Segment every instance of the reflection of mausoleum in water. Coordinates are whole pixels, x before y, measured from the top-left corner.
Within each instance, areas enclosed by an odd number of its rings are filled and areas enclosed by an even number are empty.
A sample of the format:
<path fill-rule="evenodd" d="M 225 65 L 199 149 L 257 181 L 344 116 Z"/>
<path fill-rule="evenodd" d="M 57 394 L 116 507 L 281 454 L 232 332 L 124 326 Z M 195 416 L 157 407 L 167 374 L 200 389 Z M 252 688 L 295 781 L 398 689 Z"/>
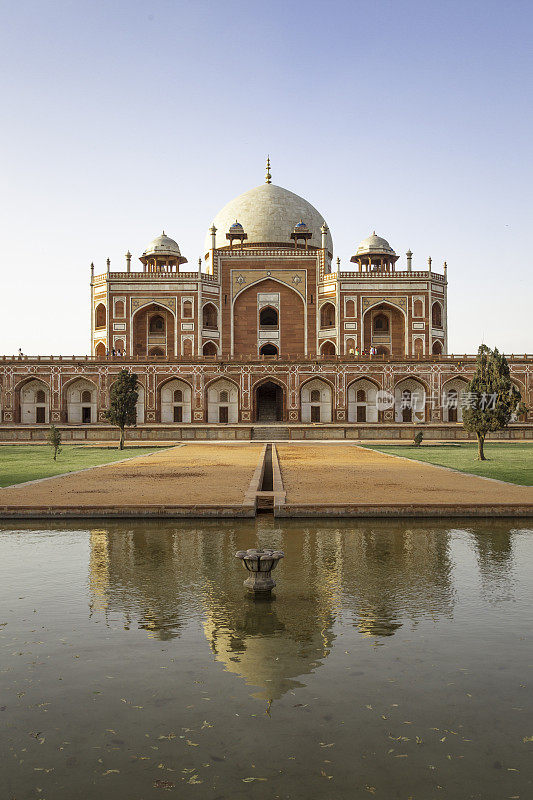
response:
<path fill-rule="evenodd" d="M 327 657 L 335 640 L 335 619 L 351 620 L 360 634 L 376 638 L 393 635 L 404 624 L 451 616 L 454 603 L 450 534 L 415 523 L 406 529 L 403 523 L 368 525 L 349 530 L 339 529 L 334 521 L 320 523 L 320 528 L 312 531 L 306 522 L 293 522 L 285 535 L 271 518 L 260 517 L 252 531 L 249 523 L 230 523 L 222 531 L 218 523 L 202 522 L 199 526 L 133 523 L 127 532 L 119 522 L 91 532 L 90 565 L 91 614 L 104 614 L 107 619 L 122 617 L 125 627 L 139 627 L 161 641 L 181 636 L 185 628 L 199 624 L 215 657 L 229 671 L 241 676 L 249 685 L 259 687 L 259 696 L 272 700 L 303 683 L 299 678 L 316 670 Z M 243 590 L 243 570 L 233 555 L 236 550 L 268 544 L 285 550 L 285 559 L 278 571 L 278 599 L 272 603 L 253 603 Z M 476 539 L 482 560 L 490 559 Z"/>

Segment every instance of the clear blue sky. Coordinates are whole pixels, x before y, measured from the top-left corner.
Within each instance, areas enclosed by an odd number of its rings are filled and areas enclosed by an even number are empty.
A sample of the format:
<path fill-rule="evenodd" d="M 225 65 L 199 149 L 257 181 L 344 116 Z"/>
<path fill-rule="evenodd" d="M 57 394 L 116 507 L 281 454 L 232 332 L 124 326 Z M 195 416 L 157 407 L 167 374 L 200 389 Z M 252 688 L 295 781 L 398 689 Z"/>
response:
<path fill-rule="evenodd" d="M 401 2 L 290 2 L 141 0 L 73 2 L 19 0 L 2 4 L 0 39 L 2 90 L 0 138 L 2 155 L 0 352 L 84 354 L 89 350 L 89 263 L 103 272 L 108 255 L 114 268 L 122 268 L 128 247 L 136 258 L 162 229 L 175 238 L 192 265 L 202 252 L 204 235 L 218 209 L 237 194 L 263 182 L 265 154 L 271 154 L 273 181 L 305 197 L 321 211 L 332 230 L 335 252 L 346 269 L 357 244 L 373 230 L 388 239 L 405 264 L 405 250 L 412 248 L 415 266 L 449 264 L 449 350 L 472 353 L 482 339 L 509 352 L 532 352 L 532 116 L 533 6 L 528 2 Z"/>

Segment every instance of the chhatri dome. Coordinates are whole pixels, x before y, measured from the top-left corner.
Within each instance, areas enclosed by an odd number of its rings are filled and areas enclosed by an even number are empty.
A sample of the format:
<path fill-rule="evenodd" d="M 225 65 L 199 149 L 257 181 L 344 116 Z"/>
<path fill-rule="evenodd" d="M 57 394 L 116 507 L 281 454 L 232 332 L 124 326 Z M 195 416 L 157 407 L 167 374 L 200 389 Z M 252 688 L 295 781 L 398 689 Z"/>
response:
<path fill-rule="evenodd" d="M 387 241 L 383 237 L 377 236 L 375 230 L 371 235 L 362 241 L 359 245 L 356 252 L 356 256 L 379 254 L 396 256 L 395 252 Z"/>
<path fill-rule="evenodd" d="M 251 189 L 232 200 L 217 213 L 213 223 L 216 230 L 216 248 L 222 248 L 228 245 L 226 236 L 231 227 L 238 221 L 247 235 L 247 245 L 266 244 L 288 247 L 294 247 L 291 235 L 302 220 L 312 235 L 308 241 L 309 248 L 321 248 L 322 234 L 321 228 L 324 224 L 324 217 L 308 201 L 288 190 L 271 183 L 270 166 L 268 161 L 266 183 Z M 328 252 L 332 255 L 333 249 L 331 234 L 328 229 L 326 239 Z M 212 248 L 211 232 L 208 231 L 205 241 L 205 252 Z"/>
<path fill-rule="evenodd" d="M 176 258 L 178 264 L 181 263 L 186 263 L 187 259 L 181 256 L 181 253 L 178 245 L 176 241 L 166 235 L 163 230 L 163 233 L 155 238 L 147 247 L 143 253 L 143 257 L 158 256 L 166 256 Z"/>

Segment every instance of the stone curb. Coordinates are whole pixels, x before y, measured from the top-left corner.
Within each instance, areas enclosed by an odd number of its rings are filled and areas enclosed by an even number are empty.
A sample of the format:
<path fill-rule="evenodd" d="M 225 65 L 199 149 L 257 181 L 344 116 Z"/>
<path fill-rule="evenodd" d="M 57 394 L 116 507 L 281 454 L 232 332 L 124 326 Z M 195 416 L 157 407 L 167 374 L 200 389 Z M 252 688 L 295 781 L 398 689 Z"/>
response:
<path fill-rule="evenodd" d="M 255 517 L 255 507 L 247 507 L 243 505 L 230 505 L 226 506 L 208 505 L 174 506 L 155 505 L 153 506 L 139 506 L 81 507 L 76 508 L 53 506 L 31 507 L 12 507 L 0 506 L 0 519 L 40 519 L 44 518 L 57 519 L 97 519 L 162 518 L 178 519 L 187 518 L 246 518 Z"/>
<path fill-rule="evenodd" d="M 259 460 L 257 464 L 248 488 L 245 494 L 244 500 L 242 505 L 246 508 L 252 508 L 255 516 L 257 505 L 257 495 L 261 488 L 264 474 L 267 446 L 266 442 L 262 449 Z"/>
<path fill-rule="evenodd" d="M 517 505 L 475 505 L 462 507 L 455 505 L 432 506 L 424 505 L 379 505 L 335 504 L 324 505 L 286 504 L 275 510 L 275 516 L 281 518 L 323 518 L 328 517 L 361 518 L 432 518 L 513 517 L 533 518 L 533 504 Z"/>
<path fill-rule="evenodd" d="M 280 509 L 284 506 L 286 499 L 286 492 L 284 488 L 279 461 L 276 445 L 272 442 L 272 459 L 273 481 L 274 503 L 274 513 L 276 516 L 276 509 Z"/>

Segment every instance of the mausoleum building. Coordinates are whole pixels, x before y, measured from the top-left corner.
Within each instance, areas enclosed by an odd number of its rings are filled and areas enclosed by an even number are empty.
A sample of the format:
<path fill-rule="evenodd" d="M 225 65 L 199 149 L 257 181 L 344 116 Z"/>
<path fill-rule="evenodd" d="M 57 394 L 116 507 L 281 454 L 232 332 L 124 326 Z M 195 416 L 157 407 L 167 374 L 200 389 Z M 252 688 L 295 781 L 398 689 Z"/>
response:
<path fill-rule="evenodd" d="M 265 423 L 395 426 L 399 423 L 447 425 L 462 421 L 458 397 L 473 373 L 475 356 L 453 356 L 448 353 L 447 295 L 447 266 L 435 270 L 430 258 L 423 269 L 409 250 L 403 258 L 375 230 L 354 247 L 349 269 L 341 269 L 328 224 L 320 212 L 305 199 L 272 183 L 268 162 L 266 181 L 229 202 L 215 217 L 206 234 L 202 257 L 192 270 L 177 241 L 165 232 L 152 240 L 136 261 L 128 250 L 122 270 L 90 268 L 90 355 L 79 357 L 22 357 L 0 361 L 2 427 L 47 425 L 51 422 L 75 426 L 103 425 L 112 382 L 124 366 L 139 376 L 138 426 L 238 426 Z M 512 375 L 527 406 L 533 407 L 532 357 L 521 355 L 509 357 Z M 383 393 L 396 402 L 387 406 Z"/>

